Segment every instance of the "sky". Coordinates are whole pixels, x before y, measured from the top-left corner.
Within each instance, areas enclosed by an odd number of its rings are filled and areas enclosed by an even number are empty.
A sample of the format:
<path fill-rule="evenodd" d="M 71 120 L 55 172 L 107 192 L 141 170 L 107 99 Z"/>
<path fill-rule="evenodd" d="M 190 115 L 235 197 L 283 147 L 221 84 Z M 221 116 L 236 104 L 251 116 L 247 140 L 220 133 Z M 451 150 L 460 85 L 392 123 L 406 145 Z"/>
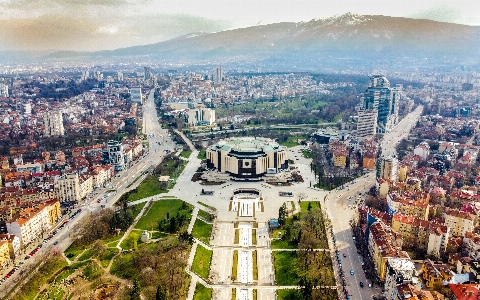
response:
<path fill-rule="evenodd" d="M 480 26 L 480 1 L 475 0 L 354 0 L 243 0 L 84 0 L 0 0 L 0 50 L 63 50 L 88 51 L 107 50 L 138 45 L 152 44 L 194 32 L 215 32 L 260 24 L 284 22 L 299 22 L 331 17 L 349 12 L 365 15 L 382 15 L 400 17 L 420 18 L 476 26 Z"/>

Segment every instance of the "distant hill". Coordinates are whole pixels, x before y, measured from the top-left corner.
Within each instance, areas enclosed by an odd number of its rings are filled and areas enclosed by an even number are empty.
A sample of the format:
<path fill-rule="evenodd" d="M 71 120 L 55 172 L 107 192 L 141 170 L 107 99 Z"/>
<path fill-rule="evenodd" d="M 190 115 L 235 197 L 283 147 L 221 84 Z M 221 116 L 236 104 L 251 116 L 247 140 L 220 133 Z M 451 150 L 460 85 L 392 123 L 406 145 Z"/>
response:
<path fill-rule="evenodd" d="M 232 60 L 251 59 L 262 60 L 275 58 L 287 62 L 291 60 L 301 60 L 306 62 L 311 58 L 326 57 L 331 59 L 348 58 L 356 58 L 372 60 L 386 58 L 440 59 L 445 58 L 456 60 L 478 60 L 480 52 L 480 26 L 469 26 L 425 20 L 383 16 L 365 16 L 349 13 L 340 16 L 297 23 L 289 22 L 255 26 L 213 33 L 195 33 L 151 45 L 124 48 L 111 51 L 87 52 L 78 53 L 72 52 L 58 52 L 43 56 L 43 59 L 102 59 L 132 56 L 147 56 L 152 59 L 167 60 L 218 60 L 227 59 Z"/>

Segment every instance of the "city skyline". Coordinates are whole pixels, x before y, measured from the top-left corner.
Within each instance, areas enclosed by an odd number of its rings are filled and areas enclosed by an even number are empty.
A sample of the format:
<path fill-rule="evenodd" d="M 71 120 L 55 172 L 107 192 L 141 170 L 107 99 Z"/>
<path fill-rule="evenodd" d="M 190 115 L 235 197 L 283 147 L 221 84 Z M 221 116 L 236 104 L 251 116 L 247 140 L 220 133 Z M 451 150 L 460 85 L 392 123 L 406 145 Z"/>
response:
<path fill-rule="evenodd" d="M 116 1 L 102 1 L 96 0 L 82 1 L 72 0 L 68 1 L 48 0 L 35 1 L 25 0 L 18 1 L 0 0 L 0 50 L 65 50 L 88 51 L 107 50 L 138 45 L 152 44 L 194 32 L 216 32 L 245 27 L 282 22 L 299 22 L 331 17 L 349 12 L 365 15 L 384 15 L 398 17 L 420 18 L 476 26 L 480 25 L 479 6 L 472 1 L 411 1 L 407 4 L 403 1 L 378 2 L 373 5 L 372 1 L 316 1 L 304 0 L 293 3 L 288 1 L 229 1 L 228 5 L 222 1 L 162 1 L 152 0 L 132 1 L 128 0 Z"/>

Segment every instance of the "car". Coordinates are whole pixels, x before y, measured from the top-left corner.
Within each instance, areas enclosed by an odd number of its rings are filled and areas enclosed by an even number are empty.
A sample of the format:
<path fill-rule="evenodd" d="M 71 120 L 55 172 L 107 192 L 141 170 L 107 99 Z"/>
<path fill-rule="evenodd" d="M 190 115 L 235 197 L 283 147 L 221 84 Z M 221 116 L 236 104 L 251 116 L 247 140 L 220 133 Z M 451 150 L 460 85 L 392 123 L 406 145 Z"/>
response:
<path fill-rule="evenodd" d="M 364 286 L 363 282 L 360 282 L 359 284 L 362 289 Z"/>
<path fill-rule="evenodd" d="M 101 199 L 99 199 L 98 198 L 97 203 L 100 203 L 101 201 Z"/>
<path fill-rule="evenodd" d="M 347 254 L 345 253 L 343 253 L 343 257 L 347 257 Z"/>
<path fill-rule="evenodd" d="M 57 245 L 58 243 L 58 241 L 55 241 L 53 244 L 53 245 Z"/>
<path fill-rule="evenodd" d="M 354 271 L 352 270 L 350 270 L 350 275 L 354 275 Z"/>
<path fill-rule="evenodd" d="M 372 286 L 371 282 L 370 284 L 369 282 L 368 287 L 371 288 Z"/>

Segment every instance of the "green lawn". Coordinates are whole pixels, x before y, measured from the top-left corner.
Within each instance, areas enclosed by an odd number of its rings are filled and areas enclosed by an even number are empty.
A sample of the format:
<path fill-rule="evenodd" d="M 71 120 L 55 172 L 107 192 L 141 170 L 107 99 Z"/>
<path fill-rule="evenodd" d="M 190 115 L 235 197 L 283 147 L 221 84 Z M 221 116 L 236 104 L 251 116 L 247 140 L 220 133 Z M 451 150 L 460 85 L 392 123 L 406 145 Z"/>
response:
<path fill-rule="evenodd" d="M 82 254 L 78 259 L 79 261 L 83 261 L 91 258 L 94 253 L 93 252 L 91 249 L 89 249 L 82 253 Z"/>
<path fill-rule="evenodd" d="M 67 263 L 63 257 L 58 255 L 48 257 L 45 262 L 38 270 L 38 276 L 33 276 L 24 284 L 19 292 L 13 295 L 11 294 L 13 291 L 5 296 L 5 299 L 21 300 L 28 299 L 34 299 L 39 290 L 39 288 L 47 282 L 57 270 L 67 266 Z"/>
<path fill-rule="evenodd" d="M 205 279 L 207 279 L 209 274 L 211 261 L 213 253 L 213 251 L 207 249 L 200 245 L 198 245 L 196 251 L 192 267 L 193 272 L 194 272 L 200 276 Z"/>
<path fill-rule="evenodd" d="M 206 159 L 206 150 L 200 150 L 197 156 L 197 158 L 202 160 Z"/>
<path fill-rule="evenodd" d="M 303 135 L 297 135 L 293 136 L 289 136 L 287 140 L 283 142 L 280 142 L 280 144 L 289 148 L 294 147 L 300 145 L 297 143 L 297 139 L 307 139 L 307 136 Z"/>
<path fill-rule="evenodd" d="M 198 212 L 198 216 L 199 216 L 206 220 L 210 222 L 213 221 L 212 215 L 209 213 L 203 210 L 199 210 Z"/>
<path fill-rule="evenodd" d="M 116 235 L 106 239 L 102 240 L 104 244 L 108 247 L 115 247 L 116 245 L 123 235 L 124 232 L 120 232 L 120 234 Z M 145 204 L 143 203 L 142 203 L 143 205 Z"/>
<path fill-rule="evenodd" d="M 76 246 L 75 244 L 71 244 L 64 252 L 64 253 L 68 259 L 69 258 L 70 260 L 74 260 L 83 250 L 89 248 L 89 244 L 88 246 Z"/>
<path fill-rule="evenodd" d="M 307 255 L 305 260 L 301 260 L 302 254 L 298 252 L 284 251 L 274 251 L 273 254 L 275 273 L 275 277 L 278 285 L 289 286 L 298 285 L 301 277 L 306 276 L 309 281 L 316 282 L 318 285 L 331 286 L 335 285 L 335 278 L 334 276 L 332 262 L 328 252 L 306 252 L 302 255 Z"/>
<path fill-rule="evenodd" d="M 277 290 L 277 298 L 275 299 L 282 300 L 302 300 L 304 299 L 299 290 L 295 289 L 280 289 L 282 290 Z"/>
<path fill-rule="evenodd" d="M 188 159 L 190 156 L 192 152 L 191 150 L 187 150 L 185 151 L 185 150 L 180 153 L 180 157 L 182 157 L 186 159 Z"/>
<path fill-rule="evenodd" d="M 275 278 L 278 285 L 283 286 L 293 286 L 298 284 L 300 277 L 298 266 L 298 256 L 296 252 L 288 251 L 283 252 L 279 251 L 272 252 L 274 261 L 275 274 Z"/>
<path fill-rule="evenodd" d="M 302 150 L 302 153 L 305 158 L 312 158 L 312 155 L 310 151 L 308 150 Z"/>
<path fill-rule="evenodd" d="M 211 235 L 211 233 L 213 226 L 212 224 L 208 224 L 203 221 L 199 219 L 196 219 L 192 230 L 192 235 L 196 238 L 207 244 L 209 244 L 209 240 Z"/>
<path fill-rule="evenodd" d="M 131 253 L 123 253 L 115 258 L 110 269 L 110 273 L 113 275 L 117 276 L 124 279 L 132 279 L 137 273 L 133 265 L 133 254 Z"/>
<path fill-rule="evenodd" d="M 140 242 L 140 236 L 142 232 L 138 230 L 132 230 L 128 236 L 124 239 L 120 245 L 121 248 L 124 249 L 135 249 Z"/>
<path fill-rule="evenodd" d="M 301 300 L 306 299 L 301 295 L 301 290 L 293 289 L 281 289 L 277 290 L 277 298 L 275 299 L 282 300 Z M 338 294 L 336 290 L 332 289 L 314 289 L 312 292 L 312 298 L 316 299 L 325 300 L 338 300 Z"/>
<path fill-rule="evenodd" d="M 300 204 L 302 214 L 303 213 L 308 211 L 308 206 L 310 202 L 311 204 L 311 209 L 322 207 L 320 205 L 320 201 L 302 201 Z"/>
<path fill-rule="evenodd" d="M 158 180 L 157 176 L 149 175 L 142 182 L 137 188 L 137 192 L 130 194 L 127 200 L 129 202 L 138 200 L 159 194 L 168 192 L 168 190 L 161 190 L 159 187 Z"/>
<path fill-rule="evenodd" d="M 193 299 L 196 300 L 208 300 L 212 299 L 212 288 L 208 288 L 197 282 L 196 285 Z"/>
<path fill-rule="evenodd" d="M 298 247 L 294 245 L 289 244 L 289 241 L 279 239 L 281 240 L 272 240 L 271 243 L 271 248 L 276 249 L 297 249 Z"/>
<path fill-rule="evenodd" d="M 177 212 L 184 215 L 191 216 L 191 212 L 193 208 L 189 203 L 185 203 L 187 209 L 181 210 L 184 201 L 180 200 L 162 200 L 158 201 L 155 201 L 149 209 L 147 209 L 147 213 L 142 216 L 137 223 L 135 227 L 137 229 L 153 231 L 151 230 L 157 230 L 159 221 L 167 217 L 167 212 L 171 216 L 176 216 Z"/>

